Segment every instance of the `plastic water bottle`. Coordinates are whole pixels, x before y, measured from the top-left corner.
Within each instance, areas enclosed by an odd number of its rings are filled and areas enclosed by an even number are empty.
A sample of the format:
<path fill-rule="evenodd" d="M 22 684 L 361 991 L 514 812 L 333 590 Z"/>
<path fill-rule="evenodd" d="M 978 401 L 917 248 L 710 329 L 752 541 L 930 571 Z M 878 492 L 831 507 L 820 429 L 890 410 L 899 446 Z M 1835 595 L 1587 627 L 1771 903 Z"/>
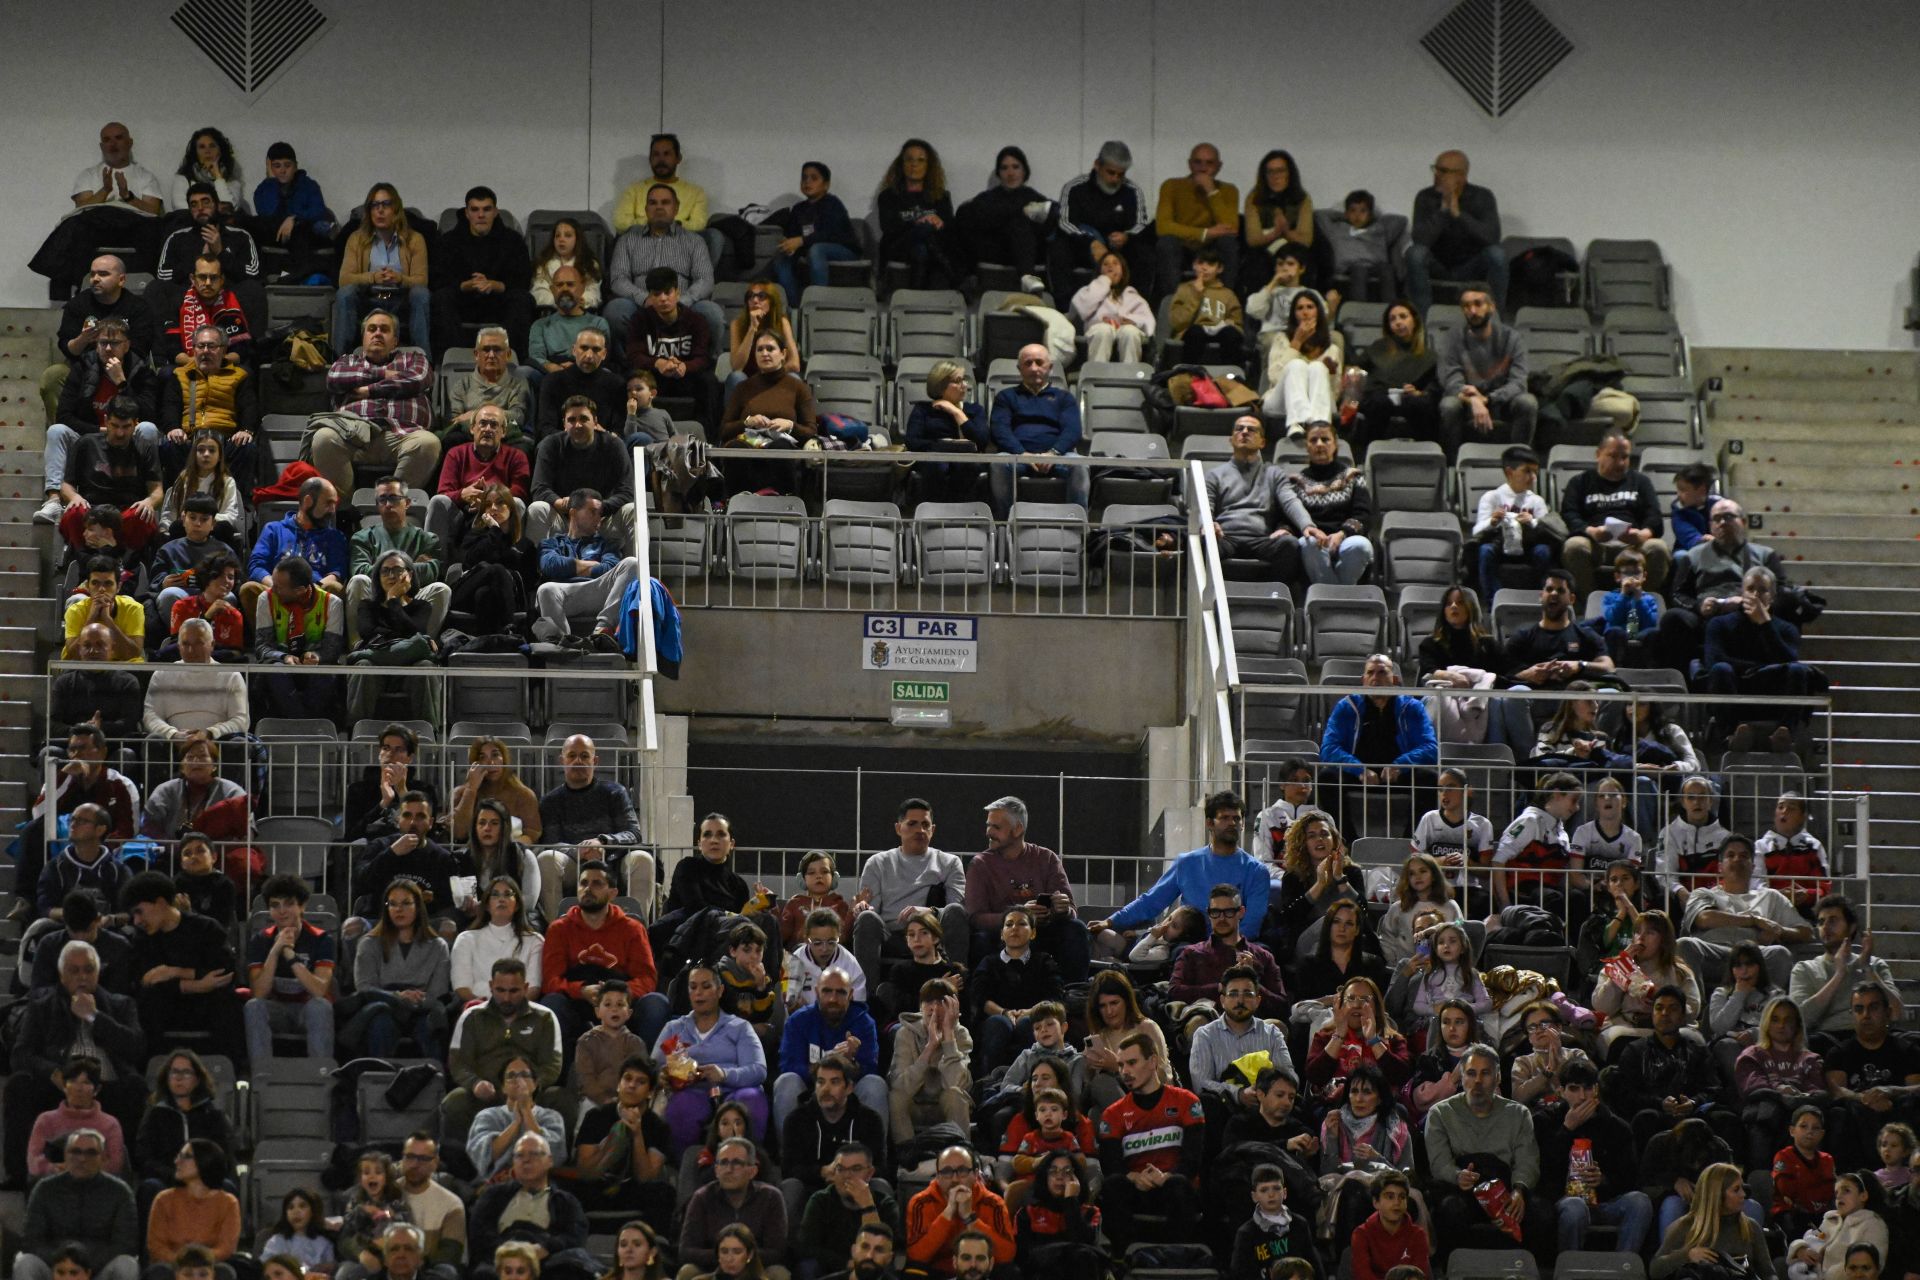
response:
<path fill-rule="evenodd" d="M 1586 1182 L 1584 1176 L 1594 1165 L 1591 1140 L 1577 1137 L 1572 1144 L 1569 1158 L 1566 1196 L 1584 1199 L 1590 1204 L 1597 1202 L 1597 1189 Z"/>
<path fill-rule="evenodd" d="M 1524 554 L 1524 534 L 1515 513 L 1510 508 L 1502 516 L 1502 535 L 1503 553 L 1510 557 L 1518 557 Z"/>

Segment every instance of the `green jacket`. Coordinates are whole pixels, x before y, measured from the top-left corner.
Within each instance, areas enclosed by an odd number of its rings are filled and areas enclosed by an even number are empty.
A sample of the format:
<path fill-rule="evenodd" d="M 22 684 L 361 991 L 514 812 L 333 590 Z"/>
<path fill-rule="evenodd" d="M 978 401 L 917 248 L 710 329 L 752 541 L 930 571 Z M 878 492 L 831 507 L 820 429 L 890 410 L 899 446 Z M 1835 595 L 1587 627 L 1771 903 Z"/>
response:
<path fill-rule="evenodd" d="M 388 550 L 402 550 L 414 559 L 413 585 L 415 589 L 439 581 L 444 568 L 442 548 L 437 537 L 409 520 L 396 535 L 390 535 L 383 524 L 374 524 L 355 533 L 350 540 L 350 575 L 372 577 L 377 560 Z M 420 557 L 427 557 L 430 563 L 420 563 Z M 378 595 L 378 583 L 374 583 L 375 591 Z"/>

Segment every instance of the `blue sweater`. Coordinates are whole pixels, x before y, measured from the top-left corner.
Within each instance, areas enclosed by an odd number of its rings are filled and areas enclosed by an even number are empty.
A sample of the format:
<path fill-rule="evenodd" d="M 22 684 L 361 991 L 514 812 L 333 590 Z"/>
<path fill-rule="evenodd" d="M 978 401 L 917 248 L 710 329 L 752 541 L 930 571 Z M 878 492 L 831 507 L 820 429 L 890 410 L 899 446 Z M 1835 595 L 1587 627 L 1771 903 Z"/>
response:
<path fill-rule="evenodd" d="M 1421 698 L 1401 695 L 1395 698 L 1396 756 L 1390 763 L 1398 766 L 1431 765 L 1438 761 L 1437 735 Z M 1346 774 L 1357 776 L 1368 766 L 1355 755 L 1360 726 L 1363 695 L 1356 694 L 1339 699 L 1326 720 L 1320 752 L 1322 761 L 1340 764 Z"/>
<path fill-rule="evenodd" d="M 1671 503 L 1669 515 L 1672 527 L 1673 553 L 1678 555 L 1709 536 L 1709 519 L 1712 506 L 1721 500 L 1721 496 L 1710 492 L 1705 502 L 1700 507 L 1685 507 L 1676 499 Z"/>
<path fill-rule="evenodd" d="M 550 536 L 541 543 L 538 571 L 543 582 L 571 583 L 590 579 L 611 571 L 621 560 L 620 554 L 600 535 L 580 539 L 563 533 Z M 591 561 L 598 567 L 584 578 L 576 572 L 575 561 Z"/>
<path fill-rule="evenodd" d="M 861 1041 L 856 1060 L 862 1075 L 876 1074 L 879 1070 L 877 1025 L 864 1004 L 853 1001 L 838 1028 L 829 1028 L 817 1005 L 809 1005 L 788 1016 L 782 1029 L 780 1048 L 780 1072 L 795 1074 L 810 1081 L 812 1063 L 832 1050 L 850 1033 Z"/>
<path fill-rule="evenodd" d="M 300 527 L 297 510 L 262 528 L 249 559 L 248 576 L 251 581 L 269 582 L 274 565 L 287 555 L 299 555 L 311 564 L 316 582 L 332 573 L 344 584 L 349 576 L 349 543 L 345 533 L 331 526 L 309 531 Z"/>
<path fill-rule="evenodd" d="M 1630 611 L 1639 613 L 1641 632 L 1650 634 L 1658 624 L 1660 608 L 1658 596 L 1644 590 L 1638 597 L 1631 601 L 1622 591 L 1608 591 L 1603 598 L 1603 620 L 1606 628 L 1624 628 Z"/>
<path fill-rule="evenodd" d="M 1072 453 L 1081 437 L 1082 427 L 1077 399 L 1063 387 L 1049 385 L 1037 393 L 1030 392 L 1021 384 L 1000 391 L 995 397 L 991 412 L 991 435 L 996 448 L 1008 453 Z"/>
<path fill-rule="evenodd" d="M 1242 848 L 1227 856 L 1217 855 L 1207 846 L 1180 855 L 1149 890 L 1114 913 L 1108 920 L 1114 929 L 1129 929 L 1150 922 L 1178 901 L 1204 912 L 1212 887 L 1223 882 L 1239 888 L 1248 919 L 1264 919 L 1272 883 L 1266 868 Z"/>
<path fill-rule="evenodd" d="M 253 207 L 257 216 L 264 219 L 276 219 L 292 216 L 297 222 L 324 230 L 331 227 L 333 218 L 318 184 L 303 169 L 296 171 L 290 191 L 284 200 L 281 185 L 270 177 L 257 184 L 253 197 Z"/>

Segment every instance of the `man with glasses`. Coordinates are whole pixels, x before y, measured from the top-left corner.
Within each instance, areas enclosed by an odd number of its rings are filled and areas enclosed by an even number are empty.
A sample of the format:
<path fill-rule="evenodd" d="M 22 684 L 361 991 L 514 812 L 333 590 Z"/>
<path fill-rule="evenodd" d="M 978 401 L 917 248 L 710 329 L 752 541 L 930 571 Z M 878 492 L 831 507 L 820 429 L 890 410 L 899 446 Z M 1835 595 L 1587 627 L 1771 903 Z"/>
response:
<path fill-rule="evenodd" d="M 687 1204 L 677 1252 L 682 1265 L 677 1280 L 690 1280 L 693 1275 L 716 1271 L 721 1229 L 737 1223 L 747 1226 L 752 1232 L 769 1280 L 788 1280 L 787 1259 L 788 1222 L 785 1199 L 777 1186 L 757 1180 L 761 1168 L 756 1147 L 749 1138 L 735 1137 L 722 1140 L 714 1156 L 714 1181 L 695 1192 Z"/>
<path fill-rule="evenodd" d="M 416 347 L 397 346 L 397 321 L 392 313 L 376 308 L 362 320 L 360 348 L 343 353 L 329 368 L 326 382 L 333 408 L 310 419 L 302 449 L 316 470 L 340 492 L 352 493 L 355 463 L 388 466 L 410 488 L 427 488 L 440 455 L 440 440 L 430 431 L 432 370 L 425 352 Z"/>
<path fill-rule="evenodd" d="M 188 330 L 187 349 L 161 383 L 158 426 L 164 434 L 160 456 L 165 472 L 175 475 L 188 458 L 195 434 L 205 429 L 219 434 L 227 467 L 241 495 L 249 495 L 262 478 L 258 473 L 263 463 L 270 473 L 273 463 L 255 444 L 261 417 L 256 378 L 240 363 L 230 357 L 230 335 L 216 319 Z M 224 494 L 213 493 L 215 502 L 224 502 Z"/>
<path fill-rule="evenodd" d="M 124 1181 L 102 1170 L 106 1142 L 98 1130 L 83 1127 L 68 1135 L 63 1169 L 35 1184 L 28 1198 L 25 1229 L 13 1270 L 16 1280 L 136 1280 L 139 1274 L 140 1230 L 133 1193 Z"/>
<path fill-rule="evenodd" d="M 434 359 L 441 359 L 449 348 L 463 345 L 463 325 L 470 323 L 505 325 L 512 347 L 524 351 L 534 308 L 531 290 L 533 268 L 525 238 L 501 217 L 494 191 L 483 185 L 467 191 L 459 224 L 436 242 L 429 260 Z"/>
<path fill-rule="evenodd" d="M 487 1183 L 507 1169 L 517 1139 L 529 1133 L 543 1135 L 552 1150 L 564 1153 L 566 1129 L 560 1110 L 537 1104 L 535 1096 L 541 1083 L 531 1059 L 516 1054 L 509 1058 L 493 1091 L 497 1101 L 473 1117 L 466 1141 L 466 1151 L 479 1179 Z"/>
<path fill-rule="evenodd" d="M 886 1230 L 885 1245 L 889 1256 L 900 1219 L 899 1208 L 883 1184 L 875 1189 L 875 1147 L 854 1140 L 840 1144 L 824 1167 L 812 1172 L 821 1185 L 806 1198 L 794 1249 L 800 1280 L 811 1280 L 832 1272 L 852 1258 L 856 1271 L 862 1259 L 859 1249 L 871 1226 Z M 801 1181 L 790 1176 L 782 1191 L 799 1191 Z"/>
<path fill-rule="evenodd" d="M 1235 1061 L 1256 1053 L 1267 1053 L 1271 1066 L 1294 1069 L 1282 1026 L 1263 1015 L 1271 996 L 1264 984 L 1280 980 L 1277 967 L 1265 976 L 1252 960 L 1263 956 L 1267 967 L 1274 965 L 1270 955 L 1259 944 L 1240 937 L 1239 952 L 1251 959 L 1228 966 L 1214 991 L 1221 1015 L 1192 1031 L 1188 1075 L 1208 1115 L 1210 1134 L 1221 1132 L 1237 1112 L 1257 1110 L 1261 1099 L 1251 1080 L 1228 1075 Z M 1212 899 L 1209 911 L 1216 933 L 1212 940 L 1183 949 L 1181 958 L 1194 951 L 1213 950 L 1222 920 L 1214 913 L 1232 902 L 1237 930 L 1238 903 L 1236 893 L 1227 899 Z M 1283 992 L 1276 1017 L 1287 1017 Z"/>
<path fill-rule="evenodd" d="M 456 505 L 472 514 L 478 514 L 488 489 L 495 484 L 505 485 L 523 507 L 528 497 L 531 478 L 531 460 L 521 447 L 505 443 L 508 420 L 505 410 L 497 405 L 484 405 L 476 410 L 472 422 L 472 442 L 451 447 L 440 470 L 439 489 L 429 503 L 424 527 L 451 549 Z"/>
<path fill-rule="evenodd" d="M 905 1210 L 906 1255 L 913 1269 L 941 1278 L 956 1275 L 955 1247 L 960 1237 L 967 1232 L 982 1232 L 991 1240 L 997 1261 L 1012 1262 L 1015 1249 L 1015 1227 L 1004 1200 L 977 1173 L 971 1148 L 951 1145 L 937 1157 L 934 1181 L 911 1198 Z"/>
<path fill-rule="evenodd" d="M 445 1273 L 448 1280 L 456 1280 L 465 1259 L 467 1228 L 466 1206 L 459 1196 L 435 1179 L 440 1168 L 437 1141 L 425 1131 L 416 1131 L 405 1139 L 400 1160 L 401 1186 L 412 1224 L 425 1233 L 424 1258 L 437 1275 Z"/>
<path fill-rule="evenodd" d="M 1117 956 L 1135 931 L 1178 902 L 1197 909 L 1210 900 L 1214 885 L 1229 884 L 1239 889 L 1249 918 L 1264 921 L 1273 884 L 1265 867 L 1240 846 L 1245 808 L 1239 796 L 1230 790 L 1210 794 L 1204 803 L 1209 842 L 1200 848 L 1179 855 L 1153 886 L 1106 919 L 1088 922 L 1088 928 L 1101 955 Z"/>
<path fill-rule="evenodd" d="M 455 1024 L 450 1043 L 450 1071 L 454 1087 L 442 1101 L 443 1135 L 450 1141 L 462 1141 L 481 1108 L 498 1104 L 503 1091 L 495 1085 L 516 1061 L 526 1063 L 534 1073 L 535 1092 L 542 1107 L 563 1110 L 571 1104 L 567 1092 L 559 1088 L 563 1058 L 559 1024 L 552 1010 L 530 999 L 525 963 L 515 957 L 504 957 L 492 963 L 486 1002 L 467 1007 Z"/>
<path fill-rule="evenodd" d="M 111 413 L 117 412 L 128 418 L 135 447 L 157 474 L 160 456 L 160 434 L 156 422 L 161 382 L 144 354 L 132 351 L 126 322 L 111 319 L 99 322 L 91 345 L 76 359 L 62 386 L 46 432 L 43 463 L 45 502 L 35 514 L 35 523 L 58 524 L 79 493 L 68 478 L 78 470 L 78 461 L 69 459 L 84 439 L 102 433 Z"/>
<path fill-rule="evenodd" d="M 506 328 L 490 325 L 476 334 L 474 350 L 475 369 L 453 381 L 448 393 L 450 418 L 440 433 L 444 450 L 470 442 L 474 422 L 481 407 L 492 406 L 504 411 L 508 438 L 518 442 L 530 431 L 536 404 L 533 388 L 512 361 L 513 351 Z"/>
<path fill-rule="evenodd" d="M 1743 584 L 1747 571 L 1760 566 L 1773 573 L 1777 591 L 1790 585 L 1779 553 L 1771 547 L 1749 541 L 1747 520 L 1741 503 L 1723 497 L 1710 507 L 1709 537 L 1674 559 L 1667 609 L 1662 613 L 1656 639 L 1663 656 L 1662 665 L 1686 672 L 1702 652 L 1707 622 L 1720 614 L 1742 612 L 1745 599 Z"/>
<path fill-rule="evenodd" d="M 223 265 L 217 254 L 204 253 L 192 262 L 190 285 L 183 293 L 165 333 L 178 348 L 171 360 L 176 367 L 193 363 L 198 329 L 211 325 L 225 337 L 224 360 L 235 363 L 244 362 L 252 352 L 248 320 L 241 301 L 235 291 L 228 286 Z"/>
<path fill-rule="evenodd" d="M 370 598 L 384 599 L 384 585 L 374 581 L 383 557 L 393 550 L 408 556 L 410 567 L 387 564 L 384 571 L 409 575 L 416 600 L 429 606 L 428 634 L 437 634 L 451 603 L 451 588 L 440 580 L 444 553 L 438 537 L 410 519 L 411 501 L 406 487 L 396 476 L 381 476 L 373 491 L 379 522 L 358 530 L 349 541 L 349 578 L 346 589 L 348 646 L 359 645 L 358 616 L 360 603 Z"/>
<path fill-rule="evenodd" d="M 1449 150 L 1439 154 L 1432 166 L 1433 183 L 1415 195 L 1411 239 L 1405 260 L 1409 297 L 1422 318 L 1433 304 L 1432 280 L 1487 280 L 1494 306 L 1504 308 L 1509 268 L 1501 243 L 1501 225 L 1497 202 L 1491 190 L 1467 182 L 1470 161 L 1463 151 Z"/>

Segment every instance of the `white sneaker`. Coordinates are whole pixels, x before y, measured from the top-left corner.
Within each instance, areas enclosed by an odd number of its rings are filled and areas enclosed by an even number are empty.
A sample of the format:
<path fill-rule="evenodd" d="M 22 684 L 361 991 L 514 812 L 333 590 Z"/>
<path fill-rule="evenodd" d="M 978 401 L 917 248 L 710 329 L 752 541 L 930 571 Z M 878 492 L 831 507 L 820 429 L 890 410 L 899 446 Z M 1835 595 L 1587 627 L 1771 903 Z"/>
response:
<path fill-rule="evenodd" d="M 46 502 L 34 513 L 33 522 L 37 524 L 53 525 L 58 524 L 65 511 L 65 504 L 58 493 L 48 496 Z"/>
<path fill-rule="evenodd" d="M 1020 285 L 1024 291 L 1036 293 L 1044 291 L 1045 283 L 1038 275 L 1029 274 L 1021 276 Z"/>

